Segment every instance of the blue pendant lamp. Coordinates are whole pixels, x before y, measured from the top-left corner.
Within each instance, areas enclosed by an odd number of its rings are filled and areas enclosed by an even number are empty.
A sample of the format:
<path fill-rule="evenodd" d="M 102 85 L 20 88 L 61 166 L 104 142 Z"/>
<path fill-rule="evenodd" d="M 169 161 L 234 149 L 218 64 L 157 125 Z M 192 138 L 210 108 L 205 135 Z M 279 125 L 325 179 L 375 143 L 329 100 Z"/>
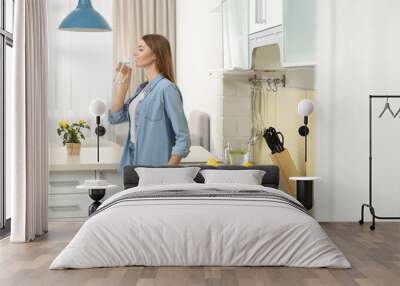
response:
<path fill-rule="evenodd" d="M 91 0 L 79 0 L 78 5 L 68 16 L 64 18 L 59 27 L 60 30 L 72 31 L 89 32 L 101 32 L 112 31 L 109 25 L 103 16 L 94 9 L 91 3 Z"/>

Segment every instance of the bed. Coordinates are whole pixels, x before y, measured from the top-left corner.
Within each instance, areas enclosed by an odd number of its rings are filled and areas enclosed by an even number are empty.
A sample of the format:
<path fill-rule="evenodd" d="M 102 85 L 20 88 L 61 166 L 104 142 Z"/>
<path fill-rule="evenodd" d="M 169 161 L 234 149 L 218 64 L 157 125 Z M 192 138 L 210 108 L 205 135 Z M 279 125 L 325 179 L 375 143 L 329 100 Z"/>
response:
<path fill-rule="evenodd" d="M 343 254 L 330 239 L 318 223 L 296 199 L 278 189 L 279 181 L 279 170 L 277 166 L 261 165 L 249 168 L 265 171 L 260 185 L 238 184 L 204 183 L 204 179 L 199 171 L 192 183 L 142 186 L 138 185 L 139 177 L 135 170 L 136 166 L 127 166 L 124 171 L 124 190 L 107 199 L 99 208 L 84 224 L 72 240 L 52 262 L 49 269 L 109 267 L 136 265 L 153 266 L 276 266 L 350 268 L 350 264 Z M 249 169 L 241 166 L 198 166 L 202 170 L 218 168 L 234 170 Z"/>

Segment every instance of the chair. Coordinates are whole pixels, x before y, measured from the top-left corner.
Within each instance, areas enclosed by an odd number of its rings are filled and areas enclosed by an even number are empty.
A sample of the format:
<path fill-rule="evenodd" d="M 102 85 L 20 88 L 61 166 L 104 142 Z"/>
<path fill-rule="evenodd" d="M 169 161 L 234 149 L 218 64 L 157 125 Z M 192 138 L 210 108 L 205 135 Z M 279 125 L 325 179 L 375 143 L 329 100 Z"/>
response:
<path fill-rule="evenodd" d="M 190 134 L 191 142 L 192 145 L 202 146 L 209 151 L 210 149 L 210 118 L 208 114 L 201 111 L 195 110 L 190 113 L 189 118 L 189 122 L 188 122 Z"/>

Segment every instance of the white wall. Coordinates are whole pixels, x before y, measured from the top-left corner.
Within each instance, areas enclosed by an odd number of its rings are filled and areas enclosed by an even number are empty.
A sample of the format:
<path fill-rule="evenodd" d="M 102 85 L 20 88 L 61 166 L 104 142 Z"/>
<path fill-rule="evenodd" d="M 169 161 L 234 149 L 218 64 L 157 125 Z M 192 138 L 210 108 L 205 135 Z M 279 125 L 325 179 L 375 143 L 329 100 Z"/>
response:
<path fill-rule="evenodd" d="M 112 65 L 112 32 L 99 33 L 59 31 L 58 27 L 63 18 L 77 6 L 77 0 L 47 1 L 48 11 L 49 65 L 49 143 L 56 143 L 59 139 L 56 133 L 56 122 L 61 119 L 75 120 L 81 118 L 88 119 L 92 129 L 91 135 L 94 134 L 95 119 L 89 114 L 88 107 L 91 100 L 96 97 L 104 99 L 107 104 L 111 104 L 111 94 L 113 70 Z M 112 1 L 106 0 L 93 0 L 92 3 L 95 9 L 104 16 L 110 25 L 112 25 Z M 102 121 L 107 129 L 106 119 Z"/>
<path fill-rule="evenodd" d="M 400 58 L 400 40 L 397 36 L 400 25 L 398 14 L 400 2 L 395 0 L 376 1 L 370 0 L 332 0 L 330 1 L 319 1 L 318 33 L 319 37 L 318 41 L 319 59 L 317 73 L 317 91 L 319 95 L 316 100 L 316 135 L 316 173 L 323 178 L 316 186 L 315 216 L 320 220 L 357 221 L 360 217 L 360 204 L 368 201 L 368 94 L 400 94 L 399 68 Z M 399 216 L 400 191 L 399 187 L 400 137 L 399 119 L 377 119 L 379 112 L 383 109 L 384 101 L 377 102 L 373 111 L 374 132 L 374 199 L 377 214 L 383 216 Z M 400 107 L 400 100 L 391 102 L 396 110 Z"/>
<path fill-rule="evenodd" d="M 177 0 L 177 21 L 176 25 L 177 29 L 177 60 L 176 64 L 177 76 L 177 83 L 182 92 L 185 112 L 188 119 L 191 111 L 198 110 L 209 113 L 210 117 L 211 130 L 216 130 L 216 122 L 217 98 L 215 94 L 218 87 L 218 82 L 210 80 L 209 71 L 222 68 L 222 28 L 221 11 L 216 7 L 220 4 L 220 0 L 206 0 L 202 1 L 194 0 Z M 211 151 L 214 147 L 213 142 L 211 142 Z M 211 141 L 214 139 L 211 134 Z"/>

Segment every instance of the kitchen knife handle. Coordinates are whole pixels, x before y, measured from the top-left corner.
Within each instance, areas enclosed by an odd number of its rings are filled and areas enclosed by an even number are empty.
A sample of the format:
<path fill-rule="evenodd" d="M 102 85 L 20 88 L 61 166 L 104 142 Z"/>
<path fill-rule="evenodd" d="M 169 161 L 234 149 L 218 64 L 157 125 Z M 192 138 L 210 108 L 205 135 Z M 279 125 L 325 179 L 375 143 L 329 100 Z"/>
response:
<path fill-rule="evenodd" d="M 284 137 L 282 133 L 280 132 L 275 133 L 279 136 L 280 134 L 281 140 L 281 145 L 283 149 L 284 146 Z"/>

